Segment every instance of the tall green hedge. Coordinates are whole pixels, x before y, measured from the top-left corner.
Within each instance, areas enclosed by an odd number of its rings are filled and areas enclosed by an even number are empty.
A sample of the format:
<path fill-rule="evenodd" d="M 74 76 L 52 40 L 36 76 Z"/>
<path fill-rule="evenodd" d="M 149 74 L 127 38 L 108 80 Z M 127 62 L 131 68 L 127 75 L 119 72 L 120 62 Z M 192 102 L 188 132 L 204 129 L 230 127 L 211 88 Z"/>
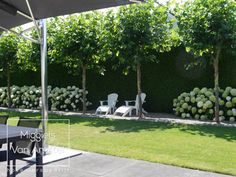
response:
<path fill-rule="evenodd" d="M 142 80 L 143 92 L 147 93 L 146 102 L 143 107 L 148 111 L 153 112 L 172 112 L 172 105 L 173 99 L 183 92 L 189 92 L 195 87 L 213 87 L 213 68 L 208 62 L 204 62 L 202 67 L 197 66 L 188 70 L 185 69 L 185 65 L 192 60 L 191 56 L 186 54 L 183 48 L 177 48 L 171 52 L 159 54 L 160 62 L 156 64 L 152 63 L 147 63 L 142 66 Z M 124 104 L 124 100 L 135 99 L 136 93 L 136 72 L 131 72 L 128 76 L 123 75 L 121 69 L 116 71 L 112 70 L 109 63 L 107 63 L 108 66 L 104 76 L 96 73 L 92 71 L 88 71 L 88 81 L 87 85 L 88 93 L 88 99 L 94 104 L 88 108 L 93 109 L 99 105 L 99 100 L 104 100 L 108 93 L 115 92 L 119 93 L 118 106 Z M 59 65 L 49 65 L 48 83 L 54 87 L 64 87 L 70 85 L 75 85 L 81 88 L 81 81 L 80 76 L 73 76 L 66 71 L 66 69 Z M 222 88 L 229 86 L 236 87 L 236 58 L 228 54 L 224 54 L 224 59 L 220 64 L 220 84 Z M 23 73 L 15 73 L 12 79 L 12 83 L 19 86 L 28 85 L 40 85 L 40 72 L 33 73 L 31 72 L 27 72 Z M 0 86 L 6 86 L 6 81 L 3 77 L 0 81 Z M 207 59 L 199 59 L 204 61 Z"/>

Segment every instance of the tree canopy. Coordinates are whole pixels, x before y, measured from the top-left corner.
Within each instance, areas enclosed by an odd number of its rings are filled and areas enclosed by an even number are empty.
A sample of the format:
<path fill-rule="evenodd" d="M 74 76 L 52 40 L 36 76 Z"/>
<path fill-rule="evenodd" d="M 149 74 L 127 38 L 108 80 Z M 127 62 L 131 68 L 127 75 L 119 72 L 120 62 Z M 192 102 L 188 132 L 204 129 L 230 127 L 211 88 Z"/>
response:
<path fill-rule="evenodd" d="M 54 36 L 54 41 L 56 57 L 57 61 L 62 63 L 71 69 L 75 69 L 75 73 L 78 74 L 78 70 L 82 65 L 86 65 L 89 68 L 94 67 L 99 61 L 99 54 L 98 56 L 99 48 L 99 35 L 101 27 L 100 22 L 101 18 L 101 14 L 93 12 L 94 13 L 87 13 L 78 15 L 74 15 L 61 19 L 56 19 L 57 27 L 57 31 Z"/>
<path fill-rule="evenodd" d="M 7 69 L 9 66 L 9 69 L 14 69 L 17 63 L 17 56 L 18 46 L 19 38 L 15 34 L 11 33 L 4 32 L 1 36 L 0 41 L 0 66 L 3 71 Z"/>
<path fill-rule="evenodd" d="M 190 51 L 196 54 L 201 56 L 205 54 L 215 55 L 218 47 L 220 46 L 223 49 L 231 49 L 236 48 L 236 12 L 236 0 L 195 0 L 193 1 L 189 1 L 185 3 L 181 6 L 177 8 L 177 15 L 179 31 L 181 37 L 183 42 L 186 47 L 187 51 Z"/>
<path fill-rule="evenodd" d="M 117 42 L 118 46 L 116 55 L 121 63 L 125 63 L 129 67 L 127 68 L 134 67 L 135 70 L 135 64 L 147 61 L 158 61 L 157 52 L 161 52 L 170 51 L 172 46 L 174 46 L 178 40 L 178 36 L 176 32 L 173 27 L 174 18 L 171 18 L 168 12 L 168 6 L 160 6 L 152 2 L 148 3 L 128 6 L 129 7 L 121 7 L 118 12 L 117 15 L 116 29 L 117 35 L 115 39 Z"/>

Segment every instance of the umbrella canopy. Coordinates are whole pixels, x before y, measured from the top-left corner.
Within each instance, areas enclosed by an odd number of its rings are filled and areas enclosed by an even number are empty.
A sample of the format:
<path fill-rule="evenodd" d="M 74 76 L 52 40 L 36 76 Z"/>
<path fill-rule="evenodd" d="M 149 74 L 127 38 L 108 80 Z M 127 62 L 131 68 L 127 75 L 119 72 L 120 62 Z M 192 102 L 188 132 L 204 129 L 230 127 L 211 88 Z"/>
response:
<path fill-rule="evenodd" d="M 127 4 L 132 3 L 128 0 L 0 0 L 0 26 L 4 28 L 9 29 L 14 27 L 19 26 L 32 21 L 32 16 L 30 11 L 28 5 L 30 6 L 33 15 L 36 20 L 41 19 L 63 15 L 82 12 L 99 9 L 118 6 Z"/>

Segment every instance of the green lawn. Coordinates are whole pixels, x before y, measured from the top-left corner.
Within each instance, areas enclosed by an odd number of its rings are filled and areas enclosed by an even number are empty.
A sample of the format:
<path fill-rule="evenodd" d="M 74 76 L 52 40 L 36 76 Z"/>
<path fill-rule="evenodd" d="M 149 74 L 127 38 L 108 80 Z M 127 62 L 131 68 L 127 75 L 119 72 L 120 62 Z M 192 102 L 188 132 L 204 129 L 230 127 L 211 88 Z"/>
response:
<path fill-rule="evenodd" d="M 143 121 L 115 120 L 92 118 L 64 117 L 62 116 L 50 115 L 50 120 L 70 118 L 70 125 L 64 122 L 54 121 L 53 123 L 49 123 L 49 130 L 57 135 L 65 135 L 63 136 L 57 136 L 56 140 L 50 142 L 50 143 L 62 146 L 67 146 L 68 140 L 67 132 L 69 127 L 71 133 L 70 142 L 72 148 L 77 149 L 130 158 L 175 165 L 178 166 L 204 170 L 228 174 L 236 175 L 236 128 L 230 128 L 214 126 L 185 125 L 181 125 Z M 18 113 L 9 113 L 13 117 L 21 115 Z M 31 114 L 21 114 L 28 116 L 36 116 Z M 12 125 L 17 121 L 9 121 Z"/>

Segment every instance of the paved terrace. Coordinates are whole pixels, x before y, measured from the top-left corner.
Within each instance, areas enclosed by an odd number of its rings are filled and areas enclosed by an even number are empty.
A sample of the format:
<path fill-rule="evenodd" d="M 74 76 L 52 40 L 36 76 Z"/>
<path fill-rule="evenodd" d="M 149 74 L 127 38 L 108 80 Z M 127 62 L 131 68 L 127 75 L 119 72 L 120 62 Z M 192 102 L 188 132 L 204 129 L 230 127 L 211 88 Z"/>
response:
<path fill-rule="evenodd" d="M 88 152 L 78 151 L 83 154 L 74 157 L 48 164 L 44 166 L 44 177 L 233 177 L 231 176 L 194 170 L 177 167 L 155 163 L 152 163 L 144 161 L 117 157 Z M 17 177 L 35 177 L 35 164 L 29 163 L 23 161 L 17 160 Z M 0 166 L 0 177 L 6 177 L 6 163 L 1 161 Z"/>

